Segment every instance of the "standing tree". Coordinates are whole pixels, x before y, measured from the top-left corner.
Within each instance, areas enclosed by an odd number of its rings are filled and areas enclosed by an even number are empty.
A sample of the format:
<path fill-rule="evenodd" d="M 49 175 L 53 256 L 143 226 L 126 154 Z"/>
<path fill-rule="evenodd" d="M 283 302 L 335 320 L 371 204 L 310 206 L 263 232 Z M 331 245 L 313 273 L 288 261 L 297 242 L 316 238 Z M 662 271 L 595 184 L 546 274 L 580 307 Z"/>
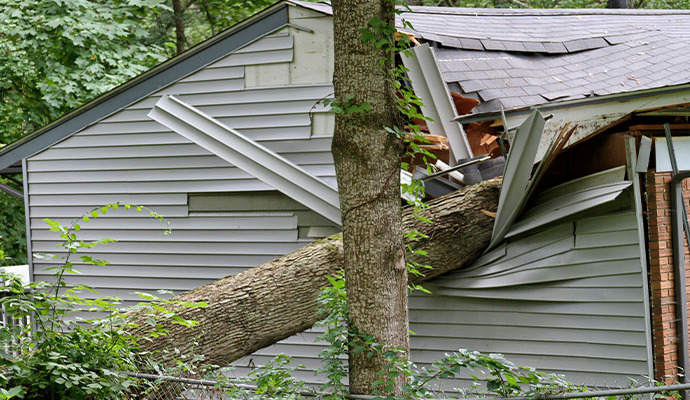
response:
<path fill-rule="evenodd" d="M 407 298 L 407 275 L 401 218 L 399 173 L 402 144 L 400 139 L 385 129 L 399 124 L 392 68 L 393 58 L 394 2 L 390 0 L 365 1 L 333 0 L 335 67 L 333 79 L 337 106 L 343 111 L 336 115 L 335 131 L 332 148 L 337 176 L 342 214 L 346 287 L 351 324 L 360 332 L 373 336 L 376 340 L 409 353 Z M 377 372 L 388 363 L 382 356 L 369 357 L 366 352 L 351 352 L 349 356 L 350 372 L 350 392 L 358 394 L 372 393 L 372 383 L 378 379 Z M 377 40 L 362 40 L 363 31 L 376 36 Z M 398 388 L 404 377 L 398 377 Z"/>
<path fill-rule="evenodd" d="M 142 19 L 165 8 L 163 0 L 139 1 L 115 0 L 89 1 L 27 0 L 0 0 L 0 147 L 18 139 L 115 86 L 145 71 L 164 59 L 163 45 L 147 43 L 147 31 L 139 26 Z M 16 263 L 26 263 L 23 202 L 0 191 L 0 246 L 5 248 L 6 255 Z M 1 176 L 0 182 L 21 189 L 20 178 Z"/>

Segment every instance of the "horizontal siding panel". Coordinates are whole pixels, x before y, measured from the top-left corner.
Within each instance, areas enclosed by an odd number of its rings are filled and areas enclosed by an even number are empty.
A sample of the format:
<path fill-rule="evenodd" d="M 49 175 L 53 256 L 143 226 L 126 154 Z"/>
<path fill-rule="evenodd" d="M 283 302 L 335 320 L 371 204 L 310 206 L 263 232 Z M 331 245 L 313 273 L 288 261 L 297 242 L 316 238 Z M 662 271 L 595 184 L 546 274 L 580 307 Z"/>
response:
<path fill-rule="evenodd" d="M 451 284 L 444 284 L 443 287 L 448 287 L 469 289 L 492 288 L 506 287 L 529 284 L 551 282 L 590 277 L 594 276 L 599 277 L 615 275 L 616 276 L 626 272 L 639 273 L 640 268 L 634 261 L 626 260 L 605 261 L 599 262 L 592 262 L 581 264 L 567 264 L 556 266 L 547 266 L 539 267 L 529 266 L 531 269 L 511 270 L 505 273 L 478 279 L 469 278 L 464 280 L 458 279 L 454 280 Z"/>
<path fill-rule="evenodd" d="M 30 192 L 36 194 L 69 194 L 73 193 L 96 194 L 112 193 L 116 199 L 119 194 L 150 193 L 173 193 L 251 191 L 273 190 L 272 187 L 256 179 L 199 180 L 201 178 L 184 181 L 177 180 L 149 182 L 133 182 L 125 181 L 105 183 L 29 183 Z M 325 182 L 334 187 L 337 183 L 335 177 L 326 176 L 321 178 Z"/>
<path fill-rule="evenodd" d="M 143 181 L 150 182 L 195 180 L 201 178 L 209 180 L 218 179 L 218 180 L 239 179 L 253 179 L 253 177 L 241 169 L 234 167 L 216 168 L 174 169 L 174 172 L 170 170 L 148 170 L 144 169 L 138 170 L 106 171 L 53 172 L 29 173 L 29 183 L 46 183 L 57 182 L 68 183 L 91 182 L 138 182 Z"/>
<path fill-rule="evenodd" d="M 74 206 L 70 207 L 66 206 L 57 207 L 53 206 L 35 206 L 30 208 L 30 218 L 49 218 L 72 217 L 79 217 L 89 213 L 93 208 L 78 206 Z M 185 217 L 189 214 L 187 206 L 171 206 L 155 205 L 155 212 L 164 217 Z M 132 209 L 126 210 L 109 211 L 108 218 L 125 218 L 130 217 L 137 212 Z M 142 210 L 141 215 L 148 216 L 150 211 Z"/>
<path fill-rule="evenodd" d="M 81 170 L 116 170 L 139 169 L 166 169 L 226 167 L 231 165 L 227 162 L 215 156 L 193 144 L 180 144 L 176 145 L 161 145 L 151 146 L 141 145 L 134 147 L 130 147 L 131 151 L 127 151 L 127 146 L 115 146 L 107 148 L 95 148 L 93 151 L 69 147 L 64 147 L 59 150 L 52 150 L 44 155 L 44 159 L 29 161 L 27 171 L 32 172 L 43 172 L 74 171 L 76 166 Z M 263 145 L 287 158 L 304 165 L 332 164 L 332 158 L 330 154 L 331 138 L 316 138 L 314 139 L 290 141 L 283 140 L 263 141 Z M 102 162 L 104 158 L 108 158 L 108 162 Z"/>
<path fill-rule="evenodd" d="M 88 277 L 77 275 L 64 275 L 67 285 L 75 286 L 82 284 L 91 286 L 97 289 L 116 289 L 120 288 L 124 291 L 141 291 L 154 293 L 157 290 L 164 290 L 187 291 L 204 285 L 213 281 L 206 279 L 192 279 L 188 278 L 182 279 L 173 279 L 165 277 L 151 277 L 147 278 L 139 277 L 135 279 L 128 277 Z"/>
<path fill-rule="evenodd" d="M 154 95 L 172 94 L 173 95 L 200 93 L 211 93 L 229 91 L 241 91 L 244 87 L 244 79 L 221 79 L 211 81 L 211 80 L 191 82 L 177 82 L 154 93 Z"/>
<path fill-rule="evenodd" d="M 186 103 L 196 107 L 205 106 L 250 105 L 257 103 L 270 103 L 282 101 L 292 101 L 311 100 L 315 102 L 319 100 L 333 94 L 333 86 L 329 84 L 311 84 L 309 85 L 290 85 L 267 87 L 246 88 L 241 91 L 220 92 L 216 93 L 180 95 L 180 99 Z M 150 96 L 128 107 L 128 109 L 143 109 L 150 110 L 160 98 L 160 96 Z"/>
<path fill-rule="evenodd" d="M 315 151 L 316 152 L 291 153 L 287 153 L 283 154 L 283 158 L 284 157 L 292 162 L 301 166 L 319 164 L 333 164 L 333 157 L 331 151 L 325 151 L 321 152 Z"/>
<path fill-rule="evenodd" d="M 588 276 L 602 276 L 615 275 L 624 272 L 636 272 L 640 271 L 639 257 L 635 257 L 639 247 L 635 244 L 626 246 L 618 246 L 610 248 L 579 249 L 559 254 L 532 262 L 520 260 L 514 264 L 509 260 L 483 269 L 481 273 L 473 270 L 466 274 L 457 273 L 452 275 L 452 279 L 446 279 L 437 281 L 440 286 L 452 288 L 489 287 L 501 287 L 570 279 Z"/>
<path fill-rule="evenodd" d="M 77 233 L 78 238 L 84 240 L 96 240 L 104 238 L 130 242 L 150 242 L 154 241 L 195 243 L 199 242 L 214 243 L 237 242 L 241 243 L 250 242 L 260 243 L 283 242 L 295 242 L 298 238 L 296 229 L 276 229 L 270 230 L 266 229 L 242 230 L 190 230 L 174 229 L 170 235 L 164 235 L 163 229 L 151 230 L 138 229 L 134 230 L 84 230 Z M 54 240 L 58 237 L 57 233 L 46 229 L 42 230 L 32 229 L 32 239 L 39 241 Z"/>
<path fill-rule="evenodd" d="M 172 295 L 165 293 L 157 293 L 152 290 L 147 292 L 145 291 L 133 289 L 120 289 L 122 290 L 107 288 L 99 288 L 96 295 L 86 290 L 78 291 L 76 292 L 80 294 L 80 296 L 86 299 L 92 299 L 104 297 L 117 297 L 122 299 L 122 303 L 133 304 L 141 302 L 149 302 L 134 292 L 139 292 L 150 293 L 164 299 L 172 298 Z M 173 291 L 173 295 L 175 295 L 183 292 L 182 290 Z M 45 277 L 44 280 L 49 281 L 49 277 Z M 64 289 L 59 292 L 64 292 Z"/>
<path fill-rule="evenodd" d="M 194 194 L 189 196 L 189 206 L 191 211 L 197 212 L 240 211 L 264 211 L 268 210 L 277 211 L 309 210 L 306 206 L 277 191 L 271 192 L 243 193 L 224 193 L 202 194 Z"/>
<path fill-rule="evenodd" d="M 410 336 L 410 345 L 412 353 L 416 355 L 415 362 L 429 363 L 444 357 L 444 353 L 450 351 L 457 351 L 462 348 L 475 350 L 487 353 L 498 353 L 503 354 L 512 359 L 538 354 L 544 356 L 556 358 L 569 357 L 584 359 L 590 359 L 593 363 L 600 362 L 602 358 L 615 358 L 622 361 L 644 362 L 646 358 L 646 351 L 644 347 L 624 346 L 614 346 L 579 343 L 562 342 L 558 343 L 543 342 L 534 342 L 527 344 L 516 341 L 489 341 L 478 339 L 438 339 L 430 340 L 424 337 Z M 287 339 L 269 348 L 257 351 L 256 354 L 275 356 L 281 354 L 288 354 L 292 356 L 317 359 L 319 353 L 325 348 L 322 343 L 307 344 L 301 343 L 292 343 Z"/>
<path fill-rule="evenodd" d="M 631 273 L 606 276 L 599 276 L 562 281 L 553 283 L 552 286 L 558 288 L 642 288 L 642 283 L 639 274 L 639 266 L 637 266 L 637 270 Z"/>
<path fill-rule="evenodd" d="M 72 148 L 95 147 L 112 147 L 110 146 L 120 147 L 126 145 L 156 145 L 190 143 L 192 142 L 180 135 L 173 132 L 163 132 L 161 133 L 135 133 L 123 134 L 113 133 L 93 135 L 76 135 L 51 147 L 54 148 Z"/>
<path fill-rule="evenodd" d="M 215 68 L 233 66 L 259 65 L 263 64 L 282 63 L 288 63 L 293 61 L 293 49 L 284 49 L 282 50 L 275 50 L 259 52 L 251 52 L 235 54 L 232 54 L 206 67 L 207 68 Z"/>
<path fill-rule="evenodd" d="M 635 243 L 636 244 L 639 240 L 637 229 L 631 230 L 610 232 L 588 233 L 578 233 L 576 236 L 576 248 L 593 247 L 610 247 Z"/>
<path fill-rule="evenodd" d="M 623 385 L 627 384 L 626 376 L 635 376 L 640 377 L 641 362 L 610 360 L 603 360 L 596 362 L 588 358 L 561 357 L 518 356 L 511 354 L 505 354 L 506 358 L 519 365 L 535 367 L 541 370 L 546 370 L 566 374 L 566 379 L 573 373 L 584 371 L 589 371 L 589 379 L 582 383 L 592 384 L 593 377 L 601 373 L 608 372 L 610 377 L 618 377 Z M 419 351 L 412 350 L 410 355 L 411 359 L 420 360 L 416 364 L 420 367 L 428 365 L 435 360 L 443 357 L 444 353 Z M 307 357 L 295 357 L 293 364 L 299 364 L 304 365 L 307 372 L 315 371 L 321 364 L 320 359 Z M 271 350 L 267 355 L 252 354 L 253 365 L 262 365 L 270 360 L 280 352 Z M 465 370 L 463 375 L 469 377 L 470 371 Z M 603 384 L 607 382 L 601 381 L 596 383 Z"/>
<path fill-rule="evenodd" d="M 193 143 L 174 132 L 168 132 L 166 133 L 139 133 L 88 135 L 77 135 L 53 147 L 63 149 L 89 147 L 113 147 L 120 148 L 124 146 L 149 146 L 154 145 L 158 146 L 172 144 L 189 144 Z M 311 136 L 302 138 L 290 139 L 289 140 L 284 137 L 280 137 L 273 139 L 269 138 L 258 140 L 263 145 L 278 153 L 313 151 L 330 151 L 332 141 L 331 137 L 317 137 Z M 274 132 L 274 129 L 265 128 L 263 132 Z M 224 166 L 229 163 L 223 162 Z M 35 160 L 31 162 L 42 162 Z M 295 131 L 300 131 L 303 129 L 299 129 Z"/>
<path fill-rule="evenodd" d="M 282 101 L 248 103 L 236 104 L 228 104 L 199 106 L 198 109 L 206 114 L 216 118 L 223 117 L 256 116 L 262 116 L 298 114 L 310 114 L 327 112 L 329 110 L 317 99 L 312 100 Z M 112 123 L 117 122 L 151 121 L 148 115 L 152 107 L 147 108 L 129 108 L 118 112 L 104 121 Z"/>
<path fill-rule="evenodd" d="M 471 268 L 464 270 L 454 272 L 447 278 L 443 279 L 443 285 L 452 287 L 456 281 L 463 281 L 467 279 L 477 279 L 503 273 L 510 270 L 528 268 L 533 265 L 537 267 L 545 263 L 549 265 L 555 261 L 560 263 L 560 257 L 568 252 L 573 246 L 573 241 L 571 237 L 566 237 L 548 246 L 535 249 L 527 249 L 519 254 L 510 254 L 503 257 L 492 264 L 484 265 L 480 268 Z"/>
<path fill-rule="evenodd" d="M 291 138 L 296 136 L 289 132 L 297 132 L 297 130 L 287 130 L 284 134 L 280 135 L 275 133 L 269 134 L 264 132 L 274 132 L 270 129 L 275 128 L 284 129 L 298 127 L 309 127 L 308 131 L 311 132 L 310 124 L 310 117 L 308 113 L 300 113 L 298 114 L 270 115 L 225 117 L 216 118 L 222 123 L 254 139 L 267 140 L 266 137 L 273 138 L 281 138 L 279 137 Z M 108 123 L 104 122 L 90 126 L 76 136 L 112 134 L 141 133 L 139 134 L 162 133 L 173 134 L 171 130 L 155 121 L 149 120 L 145 121 L 132 121 L 114 122 Z M 301 135 L 295 138 L 299 138 L 304 137 Z M 67 147 L 65 144 L 60 147 Z"/>
<path fill-rule="evenodd" d="M 94 276 L 113 277 L 128 277 L 132 278 L 161 276 L 162 277 L 184 279 L 191 278 L 195 279 L 216 280 L 238 272 L 245 269 L 221 267 L 191 266 L 178 267 L 163 266 L 123 265 L 119 264 L 118 265 L 96 266 L 86 265 L 80 266 L 80 272 L 86 277 Z M 47 271 L 48 265 L 40 264 L 36 264 L 35 273 L 39 275 L 50 275 L 51 271 Z"/>
<path fill-rule="evenodd" d="M 191 255 L 187 254 L 123 254 L 101 253 L 91 253 L 90 255 L 95 258 L 107 260 L 113 264 L 154 266 L 158 265 L 179 266 L 191 266 L 232 267 L 237 267 L 246 268 L 260 265 L 276 258 L 274 255 L 217 255 L 213 254 L 204 256 L 202 261 L 198 254 Z M 85 263 L 75 259 L 73 262 L 77 269 Z M 34 260 L 35 264 L 55 265 L 55 263 L 47 263 L 42 261 Z"/>
<path fill-rule="evenodd" d="M 179 82 L 190 82 L 211 81 L 229 79 L 239 79 L 244 78 L 244 67 L 227 67 L 225 68 L 216 68 L 210 69 L 204 68 L 179 80 Z"/>
<path fill-rule="evenodd" d="M 146 121 L 133 121 L 113 122 L 109 123 L 103 122 L 92 125 L 81 131 L 78 135 L 86 134 L 90 135 L 105 134 L 145 133 L 171 133 L 171 131 L 166 127 L 150 119 Z"/>
<path fill-rule="evenodd" d="M 156 169 L 152 170 L 142 169 L 138 170 L 102 171 L 58 172 L 34 172 L 29 174 L 29 183 L 53 183 L 57 182 L 66 183 L 93 182 L 148 182 L 181 181 L 203 179 L 207 180 L 250 179 L 255 179 L 245 171 L 235 167 L 218 168 L 174 169 L 164 170 Z M 335 176 L 335 167 L 331 165 L 305 165 L 303 169 L 315 176 Z"/>
<path fill-rule="evenodd" d="M 215 118 L 220 122 L 236 130 L 243 132 L 243 130 L 255 128 L 281 128 L 299 126 L 311 126 L 310 115 L 306 113 L 301 113 L 299 114 L 271 115 L 253 116 L 243 116 L 221 117 Z"/>
<path fill-rule="evenodd" d="M 644 326 L 639 316 L 593 315 L 570 315 L 566 317 L 545 313 L 505 311 L 500 309 L 493 311 L 482 310 L 478 311 L 468 311 L 459 309 L 453 310 L 420 310 L 410 309 L 410 324 L 435 324 L 441 321 L 448 325 L 458 325 L 460 330 L 465 324 L 495 326 L 520 326 L 537 328 L 588 329 L 644 332 Z"/>
<path fill-rule="evenodd" d="M 206 242 L 195 243 L 158 241 L 152 242 L 134 242 L 121 241 L 104 245 L 100 245 L 93 249 L 84 249 L 81 253 L 88 253 L 97 252 L 101 254 L 164 254 L 168 255 L 177 254 L 219 255 L 271 255 L 275 257 L 290 253 L 302 247 L 302 243 L 294 242 L 290 243 L 282 242 L 267 243 L 239 242 L 210 243 Z M 33 241 L 32 251 L 41 252 L 56 252 L 61 243 L 55 241 Z"/>
<path fill-rule="evenodd" d="M 487 340 L 497 339 L 504 340 L 516 340 L 528 342 L 564 342 L 620 345 L 643 346 L 645 342 L 644 332 L 619 331 L 603 330 L 581 329 L 536 328 L 517 326 L 487 326 L 468 325 L 461 327 L 456 325 L 450 326 L 442 324 L 416 324 L 414 332 L 419 337 L 430 337 L 464 339 L 481 338 Z"/>
<path fill-rule="evenodd" d="M 502 290 L 492 289 L 480 289 L 476 290 L 466 289 L 436 289 L 435 293 L 446 295 L 491 299 L 493 298 L 502 299 L 540 301 L 567 302 L 590 302 L 594 301 L 601 302 L 639 302 L 642 298 L 639 290 L 624 288 L 611 288 L 604 290 L 597 288 L 570 288 L 536 287 L 538 285 L 528 285 L 524 286 L 513 286 Z"/>
<path fill-rule="evenodd" d="M 117 170 L 140 169 L 194 168 L 215 167 L 225 167 L 230 166 L 230 164 L 212 154 L 202 156 L 168 157 L 142 158 L 140 157 L 133 158 L 129 157 L 116 159 L 110 159 L 105 163 L 100 159 L 86 159 L 82 158 L 77 160 L 70 159 L 60 160 L 32 160 L 27 163 L 27 170 L 30 174 L 34 172 L 73 171 L 76 165 L 83 170 Z"/>
<path fill-rule="evenodd" d="M 519 221 L 514 223 L 506 237 L 508 237 L 526 232 L 548 224 L 602 205 L 613 201 L 621 195 L 625 189 L 629 187 L 632 183 L 628 181 L 621 182 L 600 186 L 576 192 L 545 202 L 540 203 L 532 209 L 524 212 Z"/>
<path fill-rule="evenodd" d="M 609 232 L 635 230 L 637 229 L 637 224 L 633 213 L 621 213 L 617 214 L 600 216 L 581 219 L 575 222 L 577 235 L 600 232 Z"/>
<path fill-rule="evenodd" d="M 298 126 L 275 127 L 257 128 L 245 128 L 239 129 L 240 132 L 249 138 L 256 141 L 277 140 L 292 140 L 309 139 L 311 132 L 311 126 L 307 125 L 302 125 Z"/>
<path fill-rule="evenodd" d="M 159 157 L 212 155 L 208 151 L 194 144 L 164 145 L 138 146 L 114 146 L 99 148 L 101 147 L 92 148 L 87 151 L 79 148 L 52 148 L 41 153 L 36 156 L 35 160 L 57 160 L 64 159 L 68 160 L 91 159 L 110 159 L 140 157 Z"/>
<path fill-rule="evenodd" d="M 531 203 L 530 208 L 536 204 L 543 204 L 559 198 L 566 197 L 571 194 L 586 190 L 602 185 L 619 183 L 623 181 L 626 173 L 625 166 L 619 166 L 607 170 L 575 179 L 564 183 L 549 189 L 537 195 Z"/>
<path fill-rule="evenodd" d="M 62 184 L 58 183 L 50 184 L 29 184 L 30 193 L 41 194 L 62 194 L 81 193 L 88 194 L 92 193 L 97 194 L 111 193 L 115 195 L 122 193 L 128 194 L 139 193 L 178 193 L 201 192 L 237 191 L 271 190 L 271 187 L 258 180 L 232 180 L 222 181 L 212 180 L 208 181 L 196 180 L 198 181 L 168 182 L 124 182 L 118 185 L 114 185 L 111 183 L 72 183 Z"/>
<path fill-rule="evenodd" d="M 292 49 L 294 44 L 294 38 L 290 35 L 278 35 L 274 36 L 268 36 L 254 42 L 234 51 L 233 54 L 238 54 L 276 50 L 281 50 Z"/>
<path fill-rule="evenodd" d="M 167 218 L 174 233 L 177 230 L 223 230 L 268 229 L 297 229 L 297 217 L 290 213 L 266 213 L 262 216 L 248 213 L 219 217 L 209 217 L 197 216 L 189 218 Z M 96 229 L 155 229 L 159 227 L 167 228 L 167 226 L 145 215 L 134 217 L 110 218 L 118 213 L 113 213 L 104 218 L 92 219 L 87 223 L 81 223 L 81 231 Z M 39 219 L 30 219 L 32 228 L 38 225 L 46 227 L 45 223 Z M 55 219 L 64 224 L 70 224 L 71 219 Z"/>
<path fill-rule="evenodd" d="M 111 194 L 97 195 L 83 195 L 79 194 L 61 195 L 33 195 L 29 196 L 29 206 L 89 206 L 93 207 L 120 202 L 122 204 L 132 204 L 150 206 L 183 205 L 187 205 L 187 195 L 178 193 L 176 194 L 164 194 L 119 195 L 117 197 Z"/>
<path fill-rule="evenodd" d="M 644 317 L 644 308 L 642 302 L 632 303 L 599 303 L 594 301 L 573 303 L 554 303 L 546 301 L 519 301 L 495 299 L 488 303 L 485 299 L 460 298 L 445 296 L 429 295 L 419 296 L 411 295 L 410 300 L 410 309 L 427 311 L 436 310 L 457 310 L 457 309 L 489 312 L 501 310 L 507 312 L 521 312 L 528 311 L 532 313 L 553 314 L 555 318 L 568 318 L 572 315 L 601 316 L 613 315 L 635 317 Z"/>

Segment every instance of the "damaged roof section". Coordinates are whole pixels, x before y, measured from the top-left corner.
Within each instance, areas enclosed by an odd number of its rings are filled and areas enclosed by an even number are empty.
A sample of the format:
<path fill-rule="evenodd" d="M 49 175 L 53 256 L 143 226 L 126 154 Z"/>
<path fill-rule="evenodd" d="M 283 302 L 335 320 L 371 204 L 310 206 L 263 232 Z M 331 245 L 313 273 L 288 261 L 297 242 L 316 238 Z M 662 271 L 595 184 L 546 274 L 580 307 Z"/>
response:
<path fill-rule="evenodd" d="M 690 10 L 578 9 L 485 9 L 428 7 L 411 7 L 412 12 L 404 12 L 398 16 L 398 27 L 404 31 L 402 19 L 412 24 L 415 38 L 432 45 L 444 80 L 452 91 L 481 101 L 473 112 L 480 113 L 534 106 L 556 101 L 569 100 L 690 83 L 690 70 L 686 67 L 690 59 Z M 330 4 L 292 1 L 300 6 L 331 15 Z"/>
<path fill-rule="evenodd" d="M 435 45 L 437 58 L 443 77 L 450 89 L 476 98 L 482 102 L 474 111 L 483 112 L 532 106 L 559 100 L 575 99 L 649 88 L 661 87 L 690 81 L 690 71 L 686 67 L 690 57 L 690 11 L 642 10 L 515 10 L 506 11 L 491 9 L 451 9 L 440 13 L 438 8 L 413 7 L 414 13 L 406 13 L 401 16 L 413 24 L 416 36 Z"/>

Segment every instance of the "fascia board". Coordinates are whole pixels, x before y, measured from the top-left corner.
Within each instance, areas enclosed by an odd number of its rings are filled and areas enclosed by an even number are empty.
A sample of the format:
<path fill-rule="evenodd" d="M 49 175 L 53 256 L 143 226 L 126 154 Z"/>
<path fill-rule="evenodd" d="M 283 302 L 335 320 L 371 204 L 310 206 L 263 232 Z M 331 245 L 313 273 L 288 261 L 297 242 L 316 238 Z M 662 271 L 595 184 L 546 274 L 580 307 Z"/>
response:
<path fill-rule="evenodd" d="M 563 125 L 569 121 L 575 128 L 566 148 L 587 138 L 636 111 L 690 103 L 690 85 L 680 85 L 680 86 L 651 89 L 599 97 L 546 104 L 529 108 L 510 110 L 505 111 L 507 127 L 511 128 L 522 124 L 528 117 L 531 111 L 538 110 L 545 115 L 551 115 L 544 127 L 544 133 L 537 154 L 536 161 L 541 160 L 551 143 L 559 133 Z M 461 117 L 457 121 L 464 123 L 502 118 L 500 111 Z"/>
<path fill-rule="evenodd" d="M 341 225 L 339 199 L 337 190 L 295 164 L 258 143 L 197 109 L 172 96 L 163 96 L 150 111 L 149 117 L 174 131 L 228 162 L 234 165 L 325 217 L 336 224 Z"/>
<path fill-rule="evenodd" d="M 434 121 L 427 123 L 432 134 L 448 137 L 455 162 L 473 157 L 471 149 L 461 126 L 456 120 L 457 116 L 456 111 L 447 87 L 443 79 L 433 51 L 428 44 L 416 46 L 408 50 L 413 56 L 407 56 L 405 50 L 400 54 L 409 75 L 414 92 L 422 101 L 422 113 Z"/>

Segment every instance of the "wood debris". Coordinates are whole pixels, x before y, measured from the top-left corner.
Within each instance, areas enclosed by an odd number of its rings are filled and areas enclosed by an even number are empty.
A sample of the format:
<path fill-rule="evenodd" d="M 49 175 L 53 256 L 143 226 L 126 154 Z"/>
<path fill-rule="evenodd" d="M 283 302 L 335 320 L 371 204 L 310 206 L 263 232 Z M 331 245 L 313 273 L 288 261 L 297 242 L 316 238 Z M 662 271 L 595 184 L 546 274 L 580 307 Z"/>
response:
<path fill-rule="evenodd" d="M 453 101 L 458 115 L 462 115 L 469 114 L 480 102 L 479 100 L 472 98 L 464 97 L 454 91 L 450 91 L 451 96 Z"/>

